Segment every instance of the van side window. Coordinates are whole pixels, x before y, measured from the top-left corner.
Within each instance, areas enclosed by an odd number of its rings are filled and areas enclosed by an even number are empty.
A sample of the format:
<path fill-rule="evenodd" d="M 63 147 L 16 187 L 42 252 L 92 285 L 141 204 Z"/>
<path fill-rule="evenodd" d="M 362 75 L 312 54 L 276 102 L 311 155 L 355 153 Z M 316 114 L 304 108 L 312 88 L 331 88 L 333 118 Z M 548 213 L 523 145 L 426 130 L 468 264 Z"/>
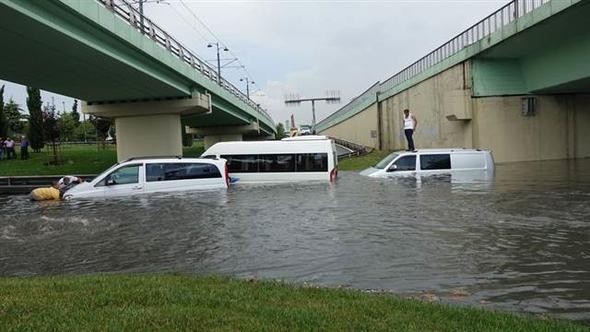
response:
<path fill-rule="evenodd" d="M 312 153 L 308 154 L 298 154 L 296 162 L 296 172 L 324 172 L 328 171 L 328 158 L 327 153 Z"/>
<path fill-rule="evenodd" d="M 229 172 L 246 173 L 258 172 L 258 155 L 222 155 L 219 157 L 226 159 L 228 163 Z"/>
<path fill-rule="evenodd" d="M 422 170 L 434 170 L 447 169 L 451 169 L 451 162 L 449 154 L 435 154 L 431 155 L 420 155 L 420 164 Z"/>
<path fill-rule="evenodd" d="M 114 171 L 107 176 L 104 181 L 99 182 L 94 186 L 97 187 L 104 186 L 108 181 L 112 185 L 133 184 L 139 182 L 139 169 L 140 165 L 135 165 L 130 165 L 124 166 Z"/>
<path fill-rule="evenodd" d="M 151 164 L 147 164 L 146 171 L 146 181 L 150 182 L 161 181 L 196 179 L 213 178 L 221 178 L 221 174 L 215 165 L 204 163 L 155 163 Z"/>
<path fill-rule="evenodd" d="M 259 172 L 295 172 L 295 156 L 292 154 L 270 154 L 268 155 L 259 155 Z"/>
<path fill-rule="evenodd" d="M 402 157 L 395 161 L 391 168 L 390 166 L 389 172 L 390 171 L 413 171 L 415 170 L 416 162 L 416 156 L 414 155 L 409 155 L 411 156 L 406 156 Z M 396 167 L 393 166 L 395 165 Z"/>

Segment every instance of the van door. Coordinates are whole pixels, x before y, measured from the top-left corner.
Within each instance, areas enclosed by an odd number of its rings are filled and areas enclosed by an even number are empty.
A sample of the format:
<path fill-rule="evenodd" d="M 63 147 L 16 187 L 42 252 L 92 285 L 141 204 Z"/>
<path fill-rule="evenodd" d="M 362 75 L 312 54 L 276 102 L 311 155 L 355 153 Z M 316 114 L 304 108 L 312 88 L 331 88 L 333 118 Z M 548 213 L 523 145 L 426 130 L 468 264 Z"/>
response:
<path fill-rule="evenodd" d="M 416 170 L 416 155 L 405 155 L 407 156 L 402 156 L 397 159 L 391 164 L 387 170 L 387 175 L 389 176 L 410 175 L 414 175 Z"/>
<path fill-rule="evenodd" d="M 452 167 L 450 154 L 420 154 L 420 173 L 428 175 L 429 174 L 434 174 L 447 173 L 451 171 Z"/>
<path fill-rule="evenodd" d="M 101 183 L 97 184 L 97 187 L 103 186 L 104 197 L 123 196 L 136 194 L 144 192 L 144 179 L 143 164 L 130 164 L 118 168 L 114 170 L 108 175 L 105 178 Z"/>

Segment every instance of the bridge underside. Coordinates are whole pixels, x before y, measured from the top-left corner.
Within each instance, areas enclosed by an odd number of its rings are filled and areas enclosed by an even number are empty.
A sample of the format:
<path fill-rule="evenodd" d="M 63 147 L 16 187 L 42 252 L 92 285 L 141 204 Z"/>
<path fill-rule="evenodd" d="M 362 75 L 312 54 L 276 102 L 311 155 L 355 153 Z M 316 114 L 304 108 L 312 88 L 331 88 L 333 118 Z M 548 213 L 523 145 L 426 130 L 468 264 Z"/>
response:
<path fill-rule="evenodd" d="M 472 61 L 473 65 L 473 95 L 477 97 L 510 95 L 590 93 L 590 62 L 587 57 L 590 52 L 590 31 L 587 27 L 590 14 L 590 2 L 581 2 L 569 10 L 564 11 L 521 32 L 476 56 Z"/>

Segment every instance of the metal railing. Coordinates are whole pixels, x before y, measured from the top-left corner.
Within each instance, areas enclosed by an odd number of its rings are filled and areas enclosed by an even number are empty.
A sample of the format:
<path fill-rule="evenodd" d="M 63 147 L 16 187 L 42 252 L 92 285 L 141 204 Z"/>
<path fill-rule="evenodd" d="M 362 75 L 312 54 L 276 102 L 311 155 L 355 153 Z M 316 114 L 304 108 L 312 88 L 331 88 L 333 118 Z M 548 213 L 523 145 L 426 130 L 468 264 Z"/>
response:
<path fill-rule="evenodd" d="M 546 3 L 553 1 L 551 0 L 513 0 L 495 12 L 469 28 L 438 48 L 428 54 L 402 70 L 385 81 L 381 85 L 381 92 L 388 90 L 412 78 L 460 51 L 466 47 L 479 41 L 505 26 L 513 22 L 517 19 L 527 14 Z"/>
<path fill-rule="evenodd" d="M 129 3 L 124 0 L 118 0 L 123 4 L 119 4 L 113 0 L 95 0 L 98 2 L 132 27 L 148 37 L 199 72 L 248 105 L 271 122 L 274 123 L 270 115 L 232 84 L 219 75 L 211 66 L 197 57 L 187 48 L 177 41 L 165 31 L 148 18 L 144 16 Z"/>

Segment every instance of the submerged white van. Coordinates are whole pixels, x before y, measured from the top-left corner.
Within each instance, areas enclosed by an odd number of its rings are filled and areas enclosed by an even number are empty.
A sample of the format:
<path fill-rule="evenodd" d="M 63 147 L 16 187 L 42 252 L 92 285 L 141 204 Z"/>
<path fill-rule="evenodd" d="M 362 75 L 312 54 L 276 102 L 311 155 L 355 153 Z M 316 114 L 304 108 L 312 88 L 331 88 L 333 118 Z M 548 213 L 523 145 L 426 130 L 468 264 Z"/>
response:
<path fill-rule="evenodd" d="M 226 161 L 222 159 L 208 159 L 173 157 L 167 158 L 148 157 L 144 158 L 131 158 L 123 162 L 116 164 L 98 176 L 90 182 L 83 182 L 66 191 L 63 195 L 64 199 L 109 197 L 118 196 L 123 196 L 147 193 L 227 188 L 229 183 L 226 165 Z"/>
<path fill-rule="evenodd" d="M 241 183 L 270 182 L 286 182 L 312 180 L 319 180 L 332 181 L 336 179 L 338 163 L 336 149 L 334 142 L 326 136 L 308 135 L 294 137 L 273 141 L 240 141 L 216 143 L 202 154 L 202 158 L 222 158 L 227 160 L 230 177 Z"/>
<path fill-rule="evenodd" d="M 441 174 L 468 171 L 475 171 L 494 172 L 494 163 L 491 151 L 487 150 L 473 149 L 462 149 L 421 149 L 414 152 L 401 151 L 393 152 L 375 165 L 362 171 L 361 175 L 372 177 L 390 177 L 408 175 L 420 175 Z"/>

